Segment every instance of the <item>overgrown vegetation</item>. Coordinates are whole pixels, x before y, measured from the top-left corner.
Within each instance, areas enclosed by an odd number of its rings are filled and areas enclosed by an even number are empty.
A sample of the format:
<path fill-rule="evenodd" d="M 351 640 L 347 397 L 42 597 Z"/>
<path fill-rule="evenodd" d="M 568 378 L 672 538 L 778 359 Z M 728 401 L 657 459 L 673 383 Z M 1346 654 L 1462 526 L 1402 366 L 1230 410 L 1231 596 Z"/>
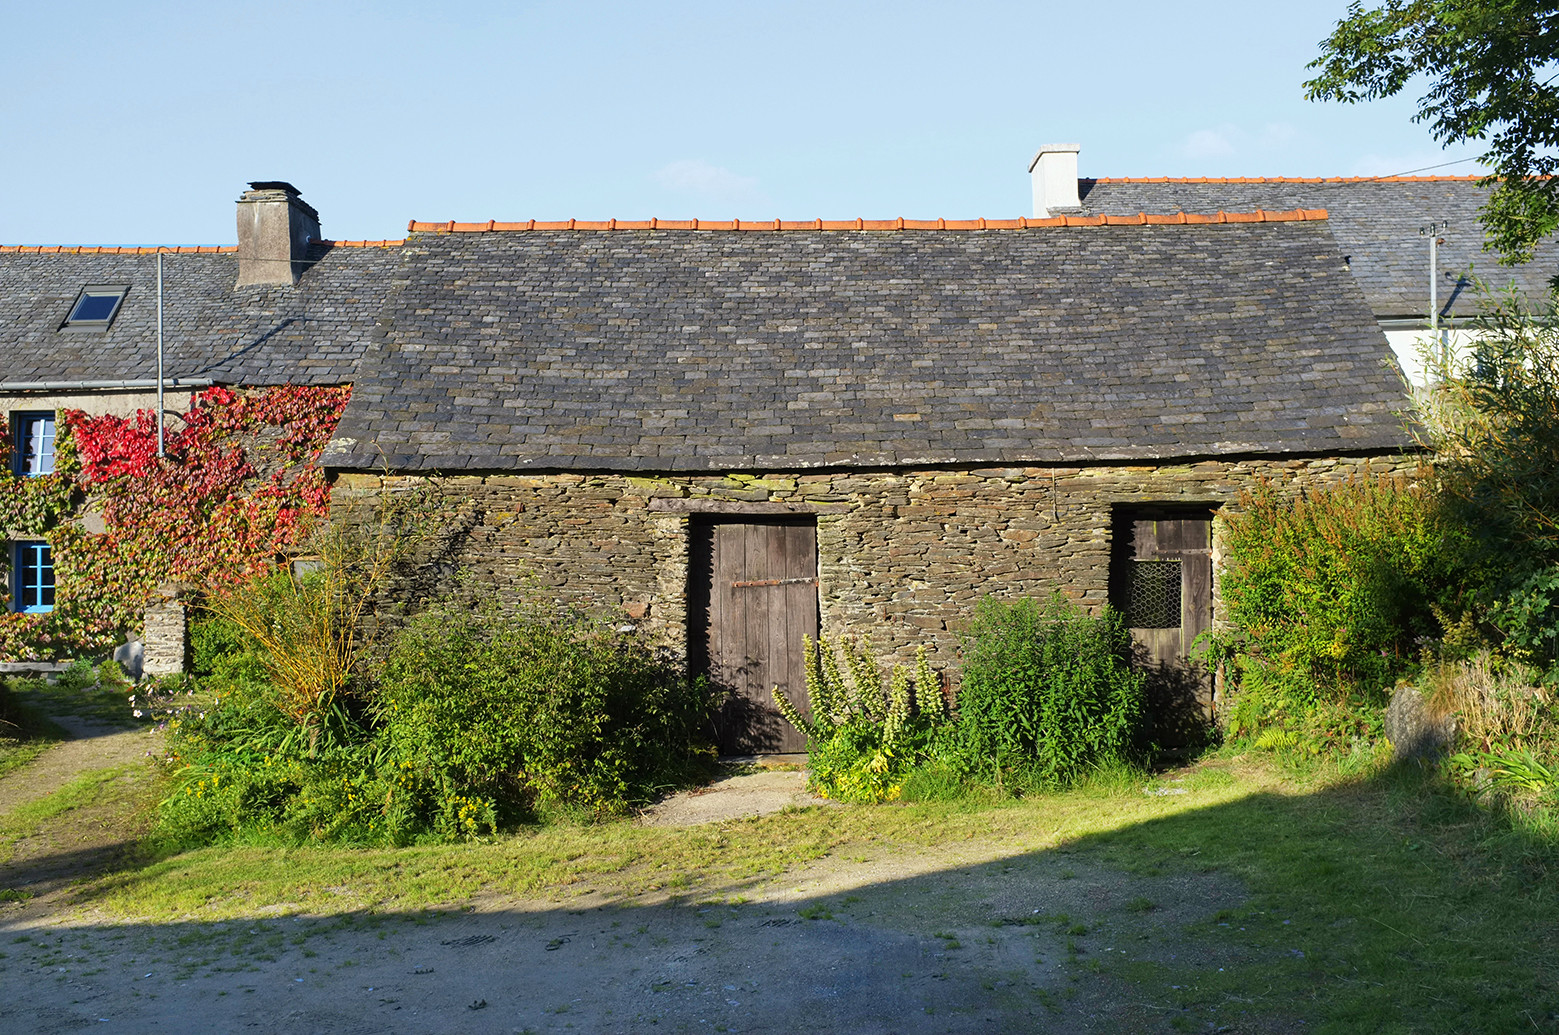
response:
<path fill-rule="evenodd" d="M 576 613 L 433 607 L 404 625 L 373 653 L 355 636 L 376 578 L 354 567 L 372 554 L 337 546 L 322 551 L 319 567 L 300 575 L 279 573 L 258 580 L 218 604 L 215 615 L 196 626 L 196 667 L 217 699 L 204 713 L 190 714 L 172 724 L 168 762 L 173 771 L 172 791 L 162 803 L 160 836 L 176 844 L 215 840 L 392 844 L 483 837 L 549 815 L 612 816 L 701 775 L 712 756 L 704 739 L 712 703 L 706 686 L 608 624 Z"/>
<path fill-rule="evenodd" d="M 1268 484 L 1241 496 L 1236 511 L 1222 518 L 1227 562 L 1222 578 L 1222 599 L 1234 632 L 1214 640 L 1214 660 L 1236 662 L 1240 688 L 1224 724 L 1234 737 L 1277 728 L 1311 740 L 1379 735 L 1382 710 L 1396 679 L 1414 669 L 1421 649 L 1462 611 L 1465 535 L 1443 515 L 1426 467 L 1417 478 L 1368 474 L 1331 488 L 1289 495 Z"/>
<path fill-rule="evenodd" d="M 970 786 L 987 786 L 1005 793 L 1063 786 L 1094 770 L 1127 764 L 1143 708 L 1143 677 L 1130 669 L 1131 644 L 1119 615 L 1108 609 L 1095 618 L 1058 595 L 1043 606 L 1031 600 L 982 599 L 964 646 L 963 681 L 953 711 L 948 708 L 940 678 L 931 671 L 921 648 L 913 676 L 895 665 L 884 681 L 866 649 L 850 641 L 806 643 L 809 719 L 776 690 L 774 697 L 783 715 L 808 737 L 812 789 L 827 797 L 850 802 L 891 801 L 903 795 L 933 797 L 955 795 Z"/>
<path fill-rule="evenodd" d="M 1470 561 L 1471 588 L 1489 637 L 1503 650 L 1544 669 L 1547 678 L 1559 677 L 1559 447 L 1559 300 L 1551 296 L 1545 306 L 1531 311 L 1517 295 L 1489 293 L 1485 287 L 1486 308 L 1478 323 L 1479 335 L 1468 353 L 1430 351 L 1425 358 L 1434 387 L 1426 393 L 1421 413 L 1437 451 L 1438 495 L 1448 519 L 1460 530 Z"/>
<path fill-rule="evenodd" d="M 1454 722 L 1456 744 L 1446 766 L 1465 788 L 1497 807 L 1547 816 L 1559 800 L 1559 720 L 1553 698 L 1559 679 L 1559 312 L 1553 300 L 1531 312 L 1516 295 L 1492 296 L 1484 289 L 1485 309 L 1469 348 L 1461 352 L 1435 347 L 1423 350 L 1430 386 L 1421 392 L 1419 415 L 1436 459 L 1412 477 L 1366 477 L 1323 491 L 1295 495 L 1270 486 L 1248 495 L 1222 522 L 1227 556 L 1221 591 L 1234 632 L 1214 638 L 1209 654 L 1233 676 L 1227 727 L 1242 742 L 1287 753 L 1356 752 L 1381 737 L 1384 706 L 1395 687 L 1412 682 L 1425 691 L 1433 714 Z"/>
<path fill-rule="evenodd" d="M 898 799 L 909 774 L 932 759 L 938 735 L 946 724 L 948 714 L 939 677 L 929 668 L 924 647 L 918 652 L 913 677 L 900 666 L 894 666 L 885 683 L 866 647 L 849 640 L 834 643 L 821 636 L 816 644 L 805 639 L 806 683 L 810 718 L 803 717 L 789 699 L 776 688 L 773 696 L 783 716 L 809 738 L 810 787 L 828 798 L 848 802 L 877 802 Z"/>

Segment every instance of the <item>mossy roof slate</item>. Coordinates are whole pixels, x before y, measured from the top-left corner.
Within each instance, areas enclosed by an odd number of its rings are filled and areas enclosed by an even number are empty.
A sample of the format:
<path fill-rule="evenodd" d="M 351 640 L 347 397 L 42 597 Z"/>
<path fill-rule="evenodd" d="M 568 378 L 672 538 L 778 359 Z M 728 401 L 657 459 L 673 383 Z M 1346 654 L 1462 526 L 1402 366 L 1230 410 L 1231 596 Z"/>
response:
<path fill-rule="evenodd" d="M 1019 230 L 759 233 L 652 230 L 412 233 L 400 253 L 383 315 L 384 335 L 364 355 L 352 399 L 325 462 L 339 469 L 703 471 L 909 465 L 1145 461 L 1232 454 L 1319 454 L 1399 449 L 1412 443 L 1400 417 L 1408 399 L 1381 332 L 1323 221 L 1283 223 L 1074 227 Z"/>
<path fill-rule="evenodd" d="M 1158 213 L 1236 211 L 1303 208 L 1327 210 L 1330 229 L 1378 318 L 1427 318 L 1429 303 L 1429 260 L 1427 238 L 1418 231 L 1433 223 L 1449 223 L 1440 233 L 1446 243 L 1438 248 L 1439 300 L 1442 320 L 1475 316 L 1478 306 L 1475 277 L 1498 289 L 1513 284 L 1532 300 L 1544 297 L 1549 279 L 1559 272 L 1559 240 L 1550 237 L 1539 245 L 1534 261 L 1515 267 L 1498 266 L 1496 256 L 1483 251 L 1483 232 L 1478 216 L 1489 191 L 1467 176 L 1411 178 L 1305 180 L 1085 179 L 1078 182 L 1085 214 L 1132 215 L 1142 211 Z"/>
<path fill-rule="evenodd" d="M 230 252 L 177 253 L 163 255 L 166 375 L 179 378 L 202 378 L 232 384 L 264 385 L 285 383 L 338 384 L 353 381 L 362 354 L 378 326 L 398 256 L 395 247 L 350 248 L 319 246 L 311 252 L 312 263 L 297 286 L 235 288 L 239 260 Z M 77 250 L 12 252 L 0 253 L 0 391 L 4 383 L 131 380 L 155 378 L 157 325 L 156 254 Z M 79 290 L 88 285 L 129 285 L 129 292 L 107 332 L 61 330 Z"/>

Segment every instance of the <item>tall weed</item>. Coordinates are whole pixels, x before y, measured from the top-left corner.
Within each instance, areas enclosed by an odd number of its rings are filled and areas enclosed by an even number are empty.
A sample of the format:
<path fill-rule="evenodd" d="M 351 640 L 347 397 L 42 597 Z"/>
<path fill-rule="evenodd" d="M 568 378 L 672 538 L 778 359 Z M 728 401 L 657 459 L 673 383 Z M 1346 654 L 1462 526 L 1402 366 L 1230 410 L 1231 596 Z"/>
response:
<path fill-rule="evenodd" d="M 1554 713 L 1553 690 L 1540 684 L 1541 673 L 1524 664 L 1484 650 L 1467 659 L 1445 660 L 1432 664 L 1423 674 L 1431 710 L 1455 718 L 1459 739 L 1475 750 L 1489 751 L 1501 745 L 1521 749 L 1531 743 L 1548 744 L 1559 749 L 1559 730 Z"/>
<path fill-rule="evenodd" d="M 929 667 L 924 646 L 918 651 L 913 677 L 900 666 L 893 666 L 885 681 L 869 654 L 869 646 L 847 639 L 834 643 L 821 636 L 815 645 L 808 636 L 804 641 L 810 719 L 804 717 L 777 687 L 772 695 L 783 716 L 808 737 L 810 788 L 827 798 L 848 802 L 877 802 L 898 799 L 908 774 L 928 760 L 935 736 L 948 717 L 940 679 Z"/>
<path fill-rule="evenodd" d="M 363 663 L 373 654 L 380 625 L 372 616 L 380 597 L 408 557 L 432 532 L 419 501 L 384 501 L 375 513 L 336 521 L 317 531 L 309 541 L 318 557 L 304 571 L 291 564 L 217 593 L 209 600 L 208 608 L 247 639 L 243 653 L 257 658 L 265 670 L 274 708 L 294 721 L 312 752 L 346 734 L 353 702 L 345 700 L 355 679 L 361 681 Z"/>
<path fill-rule="evenodd" d="M 1144 709 L 1144 679 L 1131 669 L 1131 639 L 1119 614 L 1108 608 L 1095 618 L 1058 595 L 1043 606 L 1028 598 L 1010 604 L 990 596 L 980 601 L 965 641 L 962 683 L 957 698 L 957 723 L 942 752 L 946 761 L 971 779 L 1021 786 L 1055 786 L 1072 782 L 1091 769 L 1127 761 Z"/>

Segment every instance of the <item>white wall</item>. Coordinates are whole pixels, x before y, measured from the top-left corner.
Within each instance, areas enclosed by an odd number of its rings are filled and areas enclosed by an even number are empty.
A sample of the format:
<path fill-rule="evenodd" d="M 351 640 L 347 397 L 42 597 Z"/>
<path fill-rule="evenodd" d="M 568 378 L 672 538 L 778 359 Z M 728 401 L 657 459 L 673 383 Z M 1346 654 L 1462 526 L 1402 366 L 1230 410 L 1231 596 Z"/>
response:
<path fill-rule="evenodd" d="M 1387 340 L 1396 356 L 1404 374 L 1414 387 L 1425 387 L 1427 379 L 1424 372 L 1423 351 L 1426 346 L 1432 345 L 1435 337 L 1426 329 L 1412 330 L 1385 330 Z M 1461 329 L 1450 330 L 1442 329 L 1439 333 L 1444 346 L 1449 346 L 1456 357 L 1464 358 L 1470 354 L 1471 346 L 1481 332 Z"/>
<path fill-rule="evenodd" d="M 8 415 L 16 412 L 79 409 L 92 416 L 111 415 L 123 417 L 131 416 L 139 409 L 156 410 L 156 390 L 111 391 L 107 389 L 72 393 L 0 393 L 0 411 Z M 166 410 L 182 413 L 189 410 L 192 392 L 187 389 L 165 391 L 164 400 Z"/>

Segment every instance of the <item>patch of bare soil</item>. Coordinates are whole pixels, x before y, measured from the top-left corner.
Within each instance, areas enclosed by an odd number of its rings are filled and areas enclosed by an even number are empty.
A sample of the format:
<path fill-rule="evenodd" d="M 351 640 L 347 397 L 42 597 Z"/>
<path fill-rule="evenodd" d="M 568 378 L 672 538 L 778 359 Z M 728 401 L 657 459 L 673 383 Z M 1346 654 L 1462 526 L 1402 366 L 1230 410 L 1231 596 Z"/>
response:
<path fill-rule="evenodd" d="M 786 808 L 834 804 L 807 791 L 807 773 L 798 769 L 763 769 L 753 772 L 723 777 L 707 786 L 675 794 L 642 814 L 637 822 L 650 826 L 691 826 L 770 814 Z"/>

